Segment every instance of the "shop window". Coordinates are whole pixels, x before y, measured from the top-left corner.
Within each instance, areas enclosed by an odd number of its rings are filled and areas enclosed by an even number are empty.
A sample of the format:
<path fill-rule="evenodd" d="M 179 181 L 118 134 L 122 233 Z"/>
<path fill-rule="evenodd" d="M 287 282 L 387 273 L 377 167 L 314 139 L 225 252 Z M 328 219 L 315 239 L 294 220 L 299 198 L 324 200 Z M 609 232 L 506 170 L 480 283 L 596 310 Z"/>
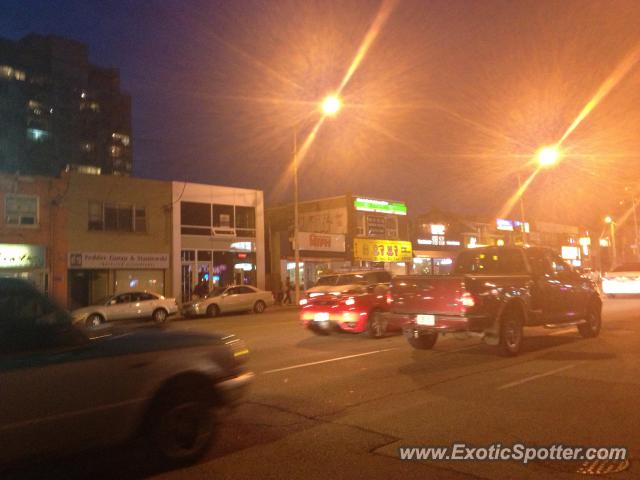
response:
<path fill-rule="evenodd" d="M 245 207 L 237 206 L 235 209 L 236 220 L 235 224 L 238 236 L 255 237 L 256 219 L 255 207 Z"/>
<path fill-rule="evenodd" d="M 193 250 L 182 250 L 181 253 L 181 261 L 186 262 L 194 261 L 195 259 L 195 251 Z"/>
<path fill-rule="evenodd" d="M 5 194 L 5 223 L 9 225 L 24 226 L 34 226 L 38 225 L 38 205 L 39 201 L 37 196 L 25 195 L 21 195 Z"/>
<path fill-rule="evenodd" d="M 181 202 L 181 225 L 211 227 L 211 205 L 207 203 L 185 202 Z"/>
<path fill-rule="evenodd" d="M 210 262 L 212 259 L 212 252 L 207 250 L 199 250 L 197 253 L 197 257 L 198 261 L 203 261 Z"/>
<path fill-rule="evenodd" d="M 212 204 L 212 226 L 219 228 L 229 228 L 229 229 L 234 227 L 234 207 L 231 205 L 226 205 Z"/>

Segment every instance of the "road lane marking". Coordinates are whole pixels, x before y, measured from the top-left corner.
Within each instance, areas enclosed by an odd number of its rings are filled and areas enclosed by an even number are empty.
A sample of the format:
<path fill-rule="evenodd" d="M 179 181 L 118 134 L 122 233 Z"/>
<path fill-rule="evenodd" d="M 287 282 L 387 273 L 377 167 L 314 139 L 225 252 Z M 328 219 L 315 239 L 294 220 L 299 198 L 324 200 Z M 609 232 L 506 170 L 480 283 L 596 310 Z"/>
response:
<path fill-rule="evenodd" d="M 562 367 L 543 373 L 524 378 L 520 380 L 505 384 L 499 387 L 498 386 L 498 390 L 502 390 L 523 384 L 537 379 L 553 375 L 553 374 L 573 368 L 577 366 L 577 364 L 573 364 Z"/>
<path fill-rule="evenodd" d="M 262 372 L 264 374 L 268 374 L 301 368 L 333 362 L 354 358 L 371 355 L 398 349 L 398 347 L 391 348 L 383 349 L 372 351 L 351 355 L 339 357 L 323 360 L 301 364 L 299 364 L 281 368 L 269 370 Z"/>

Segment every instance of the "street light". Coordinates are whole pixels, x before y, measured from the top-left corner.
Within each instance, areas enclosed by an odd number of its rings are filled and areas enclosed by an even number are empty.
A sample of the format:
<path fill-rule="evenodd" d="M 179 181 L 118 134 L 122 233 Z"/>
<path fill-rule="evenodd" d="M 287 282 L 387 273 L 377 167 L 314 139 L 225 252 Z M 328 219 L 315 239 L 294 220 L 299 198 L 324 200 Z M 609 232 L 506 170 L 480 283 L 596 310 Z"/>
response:
<path fill-rule="evenodd" d="M 610 226 L 610 236 L 611 258 L 611 268 L 614 268 L 616 264 L 616 258 L 617 254 L 616 254 L 615 231 L 615 227 L 616 223 L 611 216 L 606 216 L 603 221 Z"/>
<path fill-rule="evenodd" d="M 300 270 L 299 227 L 299 197 L 298 174 L 298 160 L 297 137 L 297 131 L 294 131 L 293 171 L 294 175 L 294 237 L 293 242 L 294 246 L 295 280 L 295 299 L 296 305 L 299 305 L 300 299 Z M 324 117 L 333 117 L 342 109 L 342 102 L 340 98 L 334 94 L 325 97 L 319 105 L 321 111 Z"/>
<path fill-rule="evenodd" d="M 560 157 L 560 152 L 556 146 L 547 146 L 540 149 L 537 154 L 537 161 L 540 167 L 545 168 L 551 167 L 557 163 Z"/>

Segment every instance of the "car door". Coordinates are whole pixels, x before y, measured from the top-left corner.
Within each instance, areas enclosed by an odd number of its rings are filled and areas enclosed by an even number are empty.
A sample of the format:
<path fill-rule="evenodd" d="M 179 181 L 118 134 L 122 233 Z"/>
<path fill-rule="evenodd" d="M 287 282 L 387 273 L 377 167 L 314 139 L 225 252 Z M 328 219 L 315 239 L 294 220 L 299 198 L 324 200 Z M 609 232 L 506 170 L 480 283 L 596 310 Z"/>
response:
<path fill-rule="evenodd" d="M 222 302 L 224 311 L 229 312 L 236 312 L 242 310 L 242 304 L 243 298 L 240 292 L 240 287 L 230 287 L 225 293 L 222 298 Z"/>
<path fill-rule="evenodd" d="M 239 298 L 238 302 L 239 310 L 245 311 L 248 310 L 252 310 L 256 302 L 259 298 L 258 292 L 252 288 L 247 286 L 239 286 L 238 289 Z"/>
<path fill-rule="evenodd" d="M 107 355 L 100 358 L 92 347 L 92 343 L 78 330 L 71 326 L 71 320 L 66 313 L 58 310 L 36 291 L 26 286 L 9 289 L 0 286 L 0 406 L 0 463 L 28 455 L 58 452 L 68 452 L 113 441 L 120 426 L 117 418 L 122 414 L 108 407 L 122 405 L 122 391 L 117 388 L 117 379 L 125 373 L 117 364 L 118 360 Z"/>
<path fill-rule="evenodd" d="M 112 299 L 112 303 L 107 306 L 107 313 L 110 320 L 116 320 L 136 318 L 137 314 L 135 309 L 135 305 L 132 301 L 132 293 L 128 292 L 117 295 Z"/>
<path fill-rule="evenodd" d="M 566 308 L 565 317 L 569 320 L 586 317 L 586 309 L 591 292 L 590 285 L 588 279 L 584 278 L 557 254 L 552 254 L 552 267 L 556 272 L 558 280 L 561 282 L 563 291 L 566 297 Z"/>
<path fill-rule="evenodd" d="M 145 292 L 136 292 L 132 294 L 132 300 L 133 308 L 138 319 L 139 318 L 150 318 L 155 308 L 157 298 L 153 295 L 149 293 Z"/>
<path fill-rule="evenodd" d="M 569 299 L 570 293 L 565 285 L 558 276 L 558 266 L 554 261 L 555 257 L 554 253 L 545 249 L 534 248 L 526 249 L 526 256 L 532 270 L 533 279 L 534 279 L 531 290 L 532 302 L 532 311 L 539 313 L 543 323 L 550 322 L 561 322 L 566 316 L 569 309 Z"/>

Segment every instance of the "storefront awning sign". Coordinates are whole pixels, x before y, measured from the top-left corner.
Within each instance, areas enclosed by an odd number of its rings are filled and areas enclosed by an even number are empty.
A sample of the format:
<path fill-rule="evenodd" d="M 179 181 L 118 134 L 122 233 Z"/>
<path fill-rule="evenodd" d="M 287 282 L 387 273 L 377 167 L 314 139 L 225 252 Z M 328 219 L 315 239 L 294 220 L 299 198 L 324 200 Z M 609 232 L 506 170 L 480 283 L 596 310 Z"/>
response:
<path fill-rule="evenodd" d="M 24 244 L 0 244 L 0 269 L 19 269 L 42 268 L 45 262 L 45 250 L 43 246 Z"/>
<path fill-rule="evenodd" d="M 412 262 L 412 246 L 411 242 L 405 241 L 386 240 L 364 239 L 354 239 L 354 248 L 353 250 L 354 260 L 380 262 Z"/>

